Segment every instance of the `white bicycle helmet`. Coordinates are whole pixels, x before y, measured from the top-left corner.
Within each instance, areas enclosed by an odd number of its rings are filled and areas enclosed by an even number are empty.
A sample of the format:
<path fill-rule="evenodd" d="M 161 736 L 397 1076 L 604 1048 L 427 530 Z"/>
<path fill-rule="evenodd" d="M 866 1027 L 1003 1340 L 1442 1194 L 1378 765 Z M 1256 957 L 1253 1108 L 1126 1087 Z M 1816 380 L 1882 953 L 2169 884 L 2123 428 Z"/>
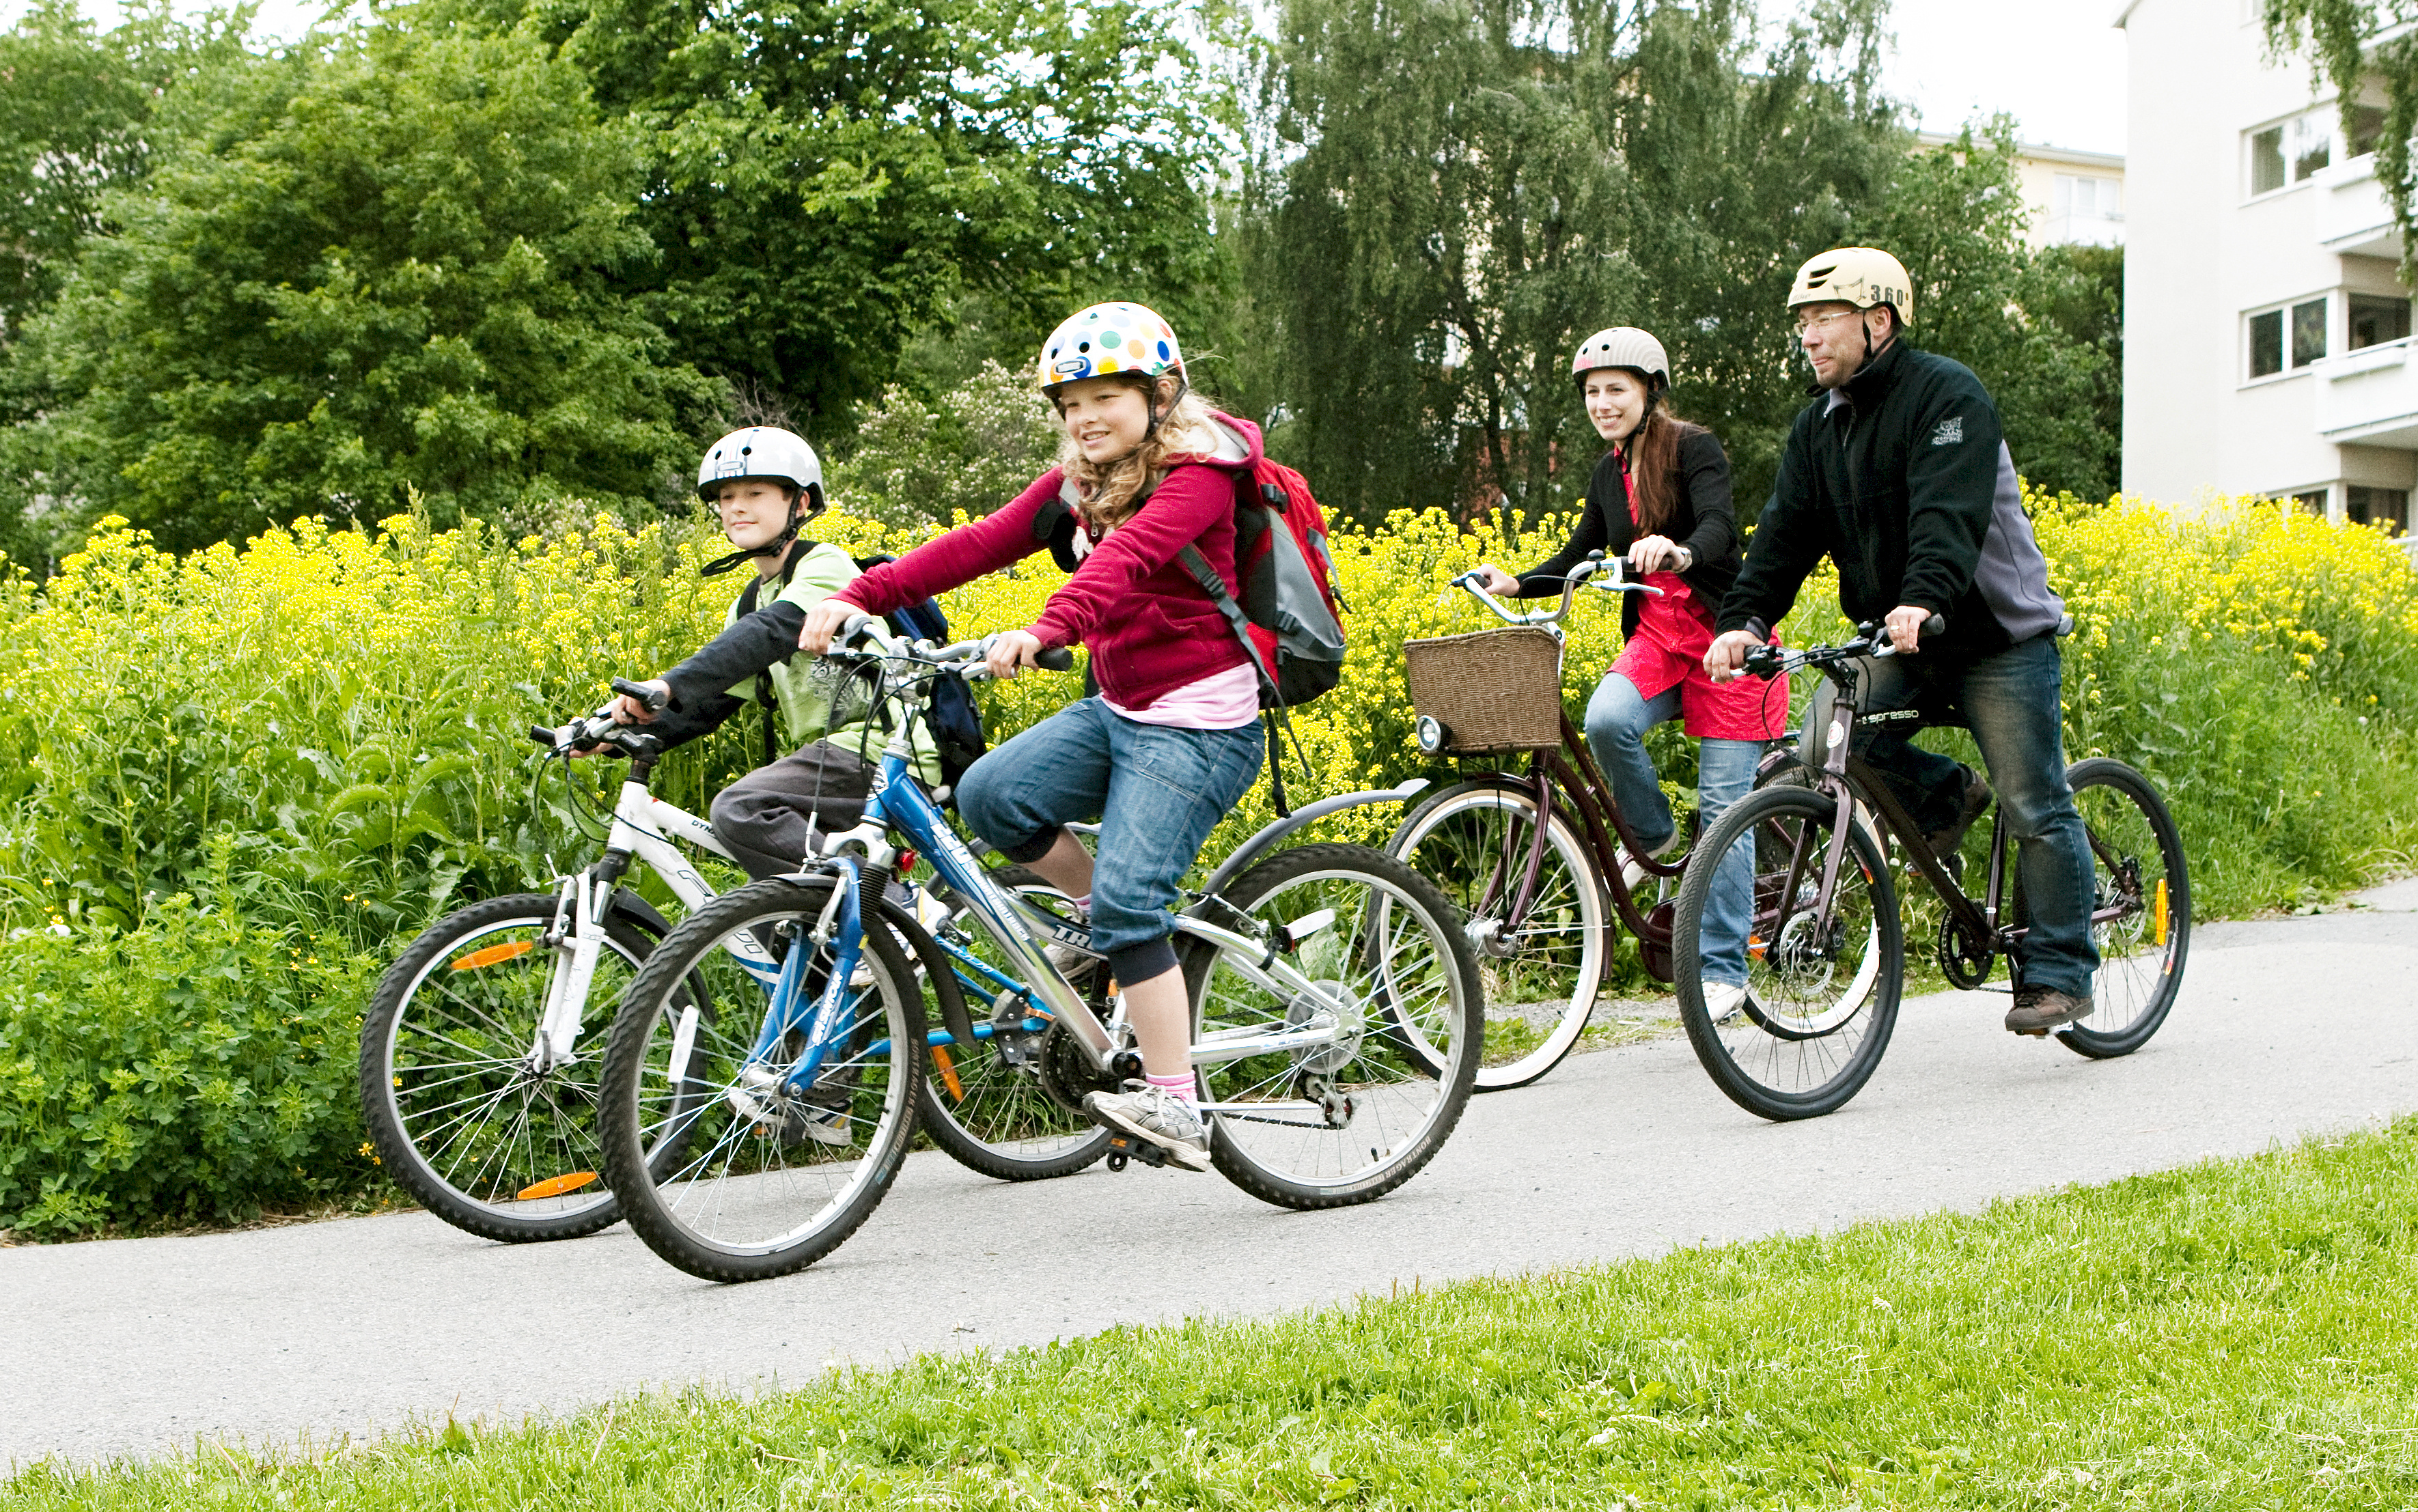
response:
<path fill-rule="evenodd" d="M 788 483 L 812 501 L 805 512 L 811 515 L 823 508 L 823 477 L 819 458 L 811 446 L 795 433 L 776 427 L 754 426 L 729 433 L 709 448 L 698 468 L 696 486 L 700 497 L 710 503 L 716 500 L 721 483 L 738 481 L 761 480 Z"/>
<path fill-rule="evenodd" d="M 1670 380 L 1668 358 L 1658 340 L 1640 328 L 1622 327 L 1601 329 L 1581 343 L 1573 358 L 1570 370 L 1573 380 L 1583 388 L 1588 372 L 1603 368 L 1627 368 L 1637 372 L 1646 379 L 1650 390 L 1668 389 Z"/>
<path fill-rule="evenodd" d="M 1184 359 L 1171 326 L 1152 309 L 1127 301 L 1111 301 L 1093 305 L 1065 319 L 1044 343 L 1037 363 L 1037 382 L 1044 395 L 1052 395 L 1062 384 L 1121 374 L 1138 374 L 1151 378 L 1169 372 L 1183 374 Z"/>
<path fill-rule="evenodd" d="M 704 565 L 702 575 L 720 575 L 753 558 L 781 555 L 797 537 L 802 522 L 820 512 L 826 504 L 819 456 L 803 437 L 779 427 L 755 426 L 729 433 L 710 447 L 699 466 L 696 485 L 699 496 L 710 504 L 717 502 L 722 483 L 760 480 L 787 484 L 795 491 L 785 530 L 758 548 L 738 551 Z"/>
<path fill-rule="evenodd" d="M 1892 307 L 1899 326 L 1911 327 L 1913 311 L 1911 281 L 1900 261 L 1886 252 L 1873 248 L 1850 247 L 1834 249 L 1807 261 L 1797 273 L 1787 299 L 1788 309 L 1814 302 L 1844 301 L 1862 311 L 1883 303 Z"/>

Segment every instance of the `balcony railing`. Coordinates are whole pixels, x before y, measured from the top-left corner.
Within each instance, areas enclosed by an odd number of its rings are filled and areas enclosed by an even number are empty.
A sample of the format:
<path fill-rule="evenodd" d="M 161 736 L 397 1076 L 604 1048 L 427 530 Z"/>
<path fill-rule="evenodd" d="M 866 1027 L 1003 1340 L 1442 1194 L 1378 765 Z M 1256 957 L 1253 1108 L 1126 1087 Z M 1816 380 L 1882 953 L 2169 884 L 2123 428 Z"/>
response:
<path fill-rule="evenodd" d="M 2412 361 L 2410 337 L 2353 351 L 2313 365 L 2317 430 L 2329 442 L 2418 450 L 2418 361 Z"/>
<path fill-rule="evenodd" d="M 2327 252 L 2338 254 L 2399 258 L 2401 238 L 2381 184 L 2374 176 L 2375 157 L 2371 152 L 2319 171 L 2315 176 L 2318 192 L 2314 199 L 2316 238 Z"/>

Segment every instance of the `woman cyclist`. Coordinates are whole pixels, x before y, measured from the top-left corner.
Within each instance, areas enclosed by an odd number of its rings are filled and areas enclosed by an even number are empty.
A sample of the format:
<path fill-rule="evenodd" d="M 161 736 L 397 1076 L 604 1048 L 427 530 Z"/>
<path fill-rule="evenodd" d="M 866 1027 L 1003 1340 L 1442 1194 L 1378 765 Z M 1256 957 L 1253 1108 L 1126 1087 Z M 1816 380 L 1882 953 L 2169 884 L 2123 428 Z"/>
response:
<path fill-rule="evenodd" d="M 1194 545 L 1239 598 L 1233 523 L 1238 479 L 1261 457 L 1261 435 L 1250 422 L 1217 412 L 1189 390 L 1178 341 L 1163 319 L 1138 304 L 1112 301 L 1078 312 L 1043 344 L 1037 376 L 1066 431 L 1059 463 L 1002 509 L 874 569 L 807 611 L 799 645 L 819 654 L 852 613 L 883 613 L 1004 568 L 1049 544 L 1073 572 L 1033 625 L 998 635 L 987 663 L 994 676 L 1015 677 L 1047 649 L 1085 644 L 1098 690 L 1008 741 L 972 766 L 957 785 L 958 810 L 974 832 L 1089 909 L 1094 947 L 1120 985 L 1147 1078 L 1121 1092 L 1091 1092 L 1084 1104 L 1097 1121 L 1151 1141 L 1189 1169 L 1207 1169 L 1207 1132 L 1195 1105 L 1188 999 L 1173 949 L 1171 905 L 1209 831 L 1247 791 L 1263 762 L 1258 671 L 1217 606 L 1176 558 Z M 1063 826 L 1094 817 L 1101 820 L 1096 863 Z"/>
<path fill-rule="evenodd" d="M 1725 452 L 1710 431 L 1677 419 L 1668 408 L 1669 363 L 1660 342 L 1637 328 L 1612 328 L 1592 335 L 1579 346 L 1570 369 L 1591 422 L 1610 446 L 1593 471 L 1578 527 L 1553 557 L 1516 578 L 1489 563 L 1480 567 L 1481 586 L 1501 596 L 1539 597 L 1561 592 L 1564 574 L 1594 550 L 1626 559 L 1630 578 L 1662 591 L 1623 596 L 1624 649 L 1590 698 L 1584 722 L 1587 741 L 1640 844 L 1658 856 L 1678 843 L 1677 825 L 1643 740 L 1650 726 L 1677 717 L 1699 741 L 1699 817 L 1704 829 L 1752 788 L 1764 742 L 1783 732 L 1790 707 L 1784 680 L 1713 684 L 1701 664 L 1723 595 L 1738 573 L 1741 558 Z M 1734 1010 L 1746 993 L 1745 929 L 1751 899 L 1751 860 L 1741 848 L 1714 879 L 1701 941 L 1703 991 L 1716 1019 Z M 1644 871 L 1632 863 L 1624 866 L 1622 885 L 1634 886 Z"/>

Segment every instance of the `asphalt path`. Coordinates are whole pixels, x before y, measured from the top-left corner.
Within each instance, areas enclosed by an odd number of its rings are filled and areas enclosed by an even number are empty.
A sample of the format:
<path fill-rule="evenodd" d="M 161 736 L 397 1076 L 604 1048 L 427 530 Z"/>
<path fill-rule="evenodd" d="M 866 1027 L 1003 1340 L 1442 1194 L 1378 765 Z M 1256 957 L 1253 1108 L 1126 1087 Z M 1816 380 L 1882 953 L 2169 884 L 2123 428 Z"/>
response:
<path fill-rule="evenodd" d="M 2135 1057 L 2102 1063 L 2001 1031 L 2002 994 L 1944 994 L 1908 1001 L 1880 1073 L 1849 1107 L 1827 1119 L 1773 1126 L 1741 1113 L 1713 1090 L 1679 1037 L 1574 1058 L 1534 1089 L 1477 1098 L 1453 1139 L 1421 1176 L 1380 1203 L 1323 1214 L 1263 1206 L 1215 1176 L 1133 1168 L 1011 1187 L 971 1175 L 937 1153 L 913 1156 L 894 1195 L 849 1245 L 805 1274 L 742 1288 L 700 1284 L 654 1259 L 625 1229 L 550 1246 L 487 1245 L 417 1213 L 253 1231 L 0 1249 L 0 1463 L 153 1455 L 207 1438 L 287 1445 L 455 1417 L 498 1423 L 693 1382 L 741 1392 L 808 1379 L 834 1362 L 880 1363 L 919 1352 L 1004 1348 L 1193 1314 L 1267 1315 L 1408 1284 L 1658 1254 L 1691 1243 L 1833 1229 L 1868 1218 L 1980 1207 L 1995 1198 L 2248 1153 L 2418 1109 L 2418 880 L 2373 892 L 2356 911 L 2201 927 L 2181 1000 L 2161 1034 Z"/>

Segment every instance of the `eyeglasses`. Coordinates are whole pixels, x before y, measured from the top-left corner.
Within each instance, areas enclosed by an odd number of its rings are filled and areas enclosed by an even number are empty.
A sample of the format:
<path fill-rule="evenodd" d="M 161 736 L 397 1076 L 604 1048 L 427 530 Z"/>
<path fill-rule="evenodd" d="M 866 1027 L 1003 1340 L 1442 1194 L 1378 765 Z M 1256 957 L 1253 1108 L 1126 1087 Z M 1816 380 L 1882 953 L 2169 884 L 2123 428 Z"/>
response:
<path fill-rule="evenodd" d="M 1796 323 L 1796 331 L 1801 337 L 1819 328 L 1846 317 L 1861 313 L 1860 311 L 1850 309 L 1819 315 L 1801 316 Z"/>

